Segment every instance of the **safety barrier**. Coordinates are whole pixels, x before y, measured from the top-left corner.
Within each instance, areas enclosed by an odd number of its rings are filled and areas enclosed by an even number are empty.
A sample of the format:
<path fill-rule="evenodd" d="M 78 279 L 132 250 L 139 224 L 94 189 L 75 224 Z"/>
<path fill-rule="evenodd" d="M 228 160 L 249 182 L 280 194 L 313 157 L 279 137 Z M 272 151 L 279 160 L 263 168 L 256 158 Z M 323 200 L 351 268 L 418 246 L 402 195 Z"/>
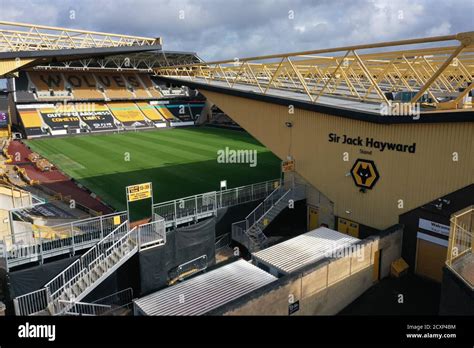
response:
<path fill-rule="evenodd" d="M 9 268 L 31 262 L 41 262 L 45 259 L 67 253 L 74 255 L 77 251 L 90 247 L 106 236 L 122 222 L 127 219 L 127 212 L 119 212 L 75 221 L 70 223 L 61 224 L 44 228 L 36 226 L 36 233 L 28 231 L 5 236 L 3 242 L 3 256 L 7 261 L 7 267 Z M 154 213 L 164 218 L 165 228 L 173 227 L 182 224 L 200 220 L 207 217 L 215 215 L 219 209 L 263 199 L 281 185 L 279 178 L 267 181 L 245 186 L 219 191 L 215 191 L 161 203 L 155 204 L 153 208 Z"/>

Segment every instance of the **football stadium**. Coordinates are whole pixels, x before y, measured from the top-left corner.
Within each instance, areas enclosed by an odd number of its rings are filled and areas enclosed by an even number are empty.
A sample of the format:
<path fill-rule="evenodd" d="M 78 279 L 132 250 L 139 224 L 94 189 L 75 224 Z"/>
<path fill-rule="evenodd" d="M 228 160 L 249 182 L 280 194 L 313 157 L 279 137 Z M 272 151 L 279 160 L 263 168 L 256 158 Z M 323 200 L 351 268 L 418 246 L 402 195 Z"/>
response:
<path fill-rule="evenodd" d="M 305 51 L 206 62 L 195 52 L 166 50 L 166 38 L 147 37 L 5 21 L 0 21 L 0 77 L 7 85 L 0 95 L 1 178 L 0 187 L 0 300 L 6 316 L 98 316 L 271 315 L 284 316 L 375 314 L 474 315 L 474 108 L 474 31 L 338 47 L 310 47 Z M 404 288 L 411 304 L 391 308 L 389 296 Z"/>

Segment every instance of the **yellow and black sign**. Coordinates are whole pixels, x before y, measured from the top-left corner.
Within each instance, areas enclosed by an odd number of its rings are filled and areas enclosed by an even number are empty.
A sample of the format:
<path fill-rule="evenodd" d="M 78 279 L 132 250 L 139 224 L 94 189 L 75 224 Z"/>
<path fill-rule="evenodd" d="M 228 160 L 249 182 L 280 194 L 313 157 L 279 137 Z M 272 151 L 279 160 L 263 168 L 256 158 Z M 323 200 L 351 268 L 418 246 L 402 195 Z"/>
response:
<path fill-rule="evenodd" d="M 283 161 L 282 164 L 282 172 L 293 172 L 295 169 L 295 164 L 294 160 L 291 160 L 287 161 Z"/>
<path fill-rule="evenodd" d="M 354 181 L 357 186 L 364 189 L 372 189 L 380 177 L 376 167 L 373 161 L 369 160 L 362 159 L 358 159 L 354 164 L 351 170 L 351 174 Z"/>
<path fill-rule="evenodd" d="M 151 183 L 145 183 L 143 184 L 133 185 L 127 187 L 127 198 L 128 202 L 132 202 L 140 200 L 147 199 L 152 197 L 152 194 Z"/>

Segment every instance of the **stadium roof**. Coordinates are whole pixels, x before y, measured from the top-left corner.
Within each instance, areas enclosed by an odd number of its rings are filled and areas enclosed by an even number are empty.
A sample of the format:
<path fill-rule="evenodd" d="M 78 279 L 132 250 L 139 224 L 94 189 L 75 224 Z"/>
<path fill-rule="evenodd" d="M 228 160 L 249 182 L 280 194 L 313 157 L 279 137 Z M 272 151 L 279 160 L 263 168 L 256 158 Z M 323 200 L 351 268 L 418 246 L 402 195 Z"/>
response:
<path fill-rule="evenodd" d="M 157 68 L 156 73 L 171 82 L 184 84 L 194 88 L 255 99 L 259 99 L 280 104 L 290 104 L 299 107 L 313 110 L 316 105 L 320 108 L 316 111 L 349 115 L 348 111 L 363 112 L 365 119 L 377 122 L 387 122 L 388 118 L 383 121 L 379 120 L 381 105 L 389 105 L 392 98 L 391 94 L 397 94 L 394 100 L 421 104 L 421 113 L 456 111 L 472 112 L 472 105 L 465 104 L 464 100 L 474 88 L 474 31 L 452 35 L 350 46 L 218 61 L 187 65 Z M 410 121 L 405 116 L 400 122 Z M 389 122 L 397 122 L 394 116 Z M 399 93 L 402 99 L 397 99 Z M 457 115 L 457 120 L 463 118 Z"/>
<path fill-rule="evenodd" d="M 116 69 L 128 68 L 149 70 L 160 67 L 171 65 L 199 63 L 203 61 L 193 52 L 162 51 L 162 38 L 154 38 L 115 34 L 21 23 L 0 21 L 0 76 L 14 73 L 19 70 L 36 66 L 43 66 L 59 68 L 64 67 L 96 68 L 103 69 L 107 68 Z"/>

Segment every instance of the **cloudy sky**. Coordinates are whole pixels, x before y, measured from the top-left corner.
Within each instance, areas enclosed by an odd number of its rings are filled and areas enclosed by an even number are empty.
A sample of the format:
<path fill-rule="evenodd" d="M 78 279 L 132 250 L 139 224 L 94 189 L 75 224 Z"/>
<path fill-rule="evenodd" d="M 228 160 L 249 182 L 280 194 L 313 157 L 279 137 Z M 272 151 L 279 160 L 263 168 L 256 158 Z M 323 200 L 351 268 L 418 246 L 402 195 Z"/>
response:
<path fill-rule="evenodd" d="M 155 37 L 160 36 L 164 39 L 164 48 L 168 50 L 196 51 L 203 59 L 210 60 L 333 47 L 343 45 L 441 35 L 474 30 L 474 0 L 252 0 L 19 0 L 0 0 L 0 20 L 13 21 Z"/>

